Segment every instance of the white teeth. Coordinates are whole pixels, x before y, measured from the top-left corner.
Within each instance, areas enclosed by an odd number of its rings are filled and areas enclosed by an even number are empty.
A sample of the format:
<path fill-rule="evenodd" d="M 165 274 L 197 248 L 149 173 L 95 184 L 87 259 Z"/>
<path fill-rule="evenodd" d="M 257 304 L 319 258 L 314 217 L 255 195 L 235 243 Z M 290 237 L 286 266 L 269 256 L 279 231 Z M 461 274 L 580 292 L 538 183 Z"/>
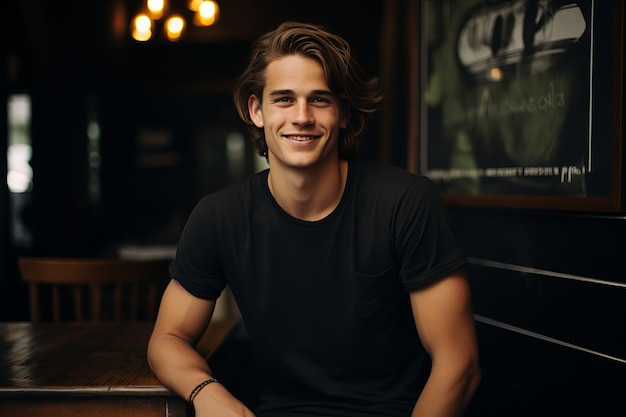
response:
<path fill-rule="evenodd" d="M 297 141 L 305 141 L 313 139 L 311 137 L 303 136 L 289 136 L 289 139 Z"/>

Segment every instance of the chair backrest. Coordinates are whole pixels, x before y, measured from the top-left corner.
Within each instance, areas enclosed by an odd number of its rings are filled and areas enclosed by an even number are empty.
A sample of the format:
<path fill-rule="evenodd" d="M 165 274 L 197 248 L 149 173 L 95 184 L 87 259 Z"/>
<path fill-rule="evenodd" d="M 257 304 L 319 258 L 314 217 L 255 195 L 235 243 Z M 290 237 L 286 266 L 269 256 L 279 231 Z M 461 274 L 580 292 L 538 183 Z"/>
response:
<path fill-rule="evenodd" d="M 42 319 L 40 312 L 41 291 L 45 285 L 51 289 L 52 307 L 52 317 L 55 322 L 62 321 L 62 296 L 70 293 L 69 298 L 73 303 L 75 321 L 82 321 L 86 319 L 84 312 L 86 304 L 89 311 L 88 321 L 110 320 L 119 321 L 125 320 L 152 319 L 156 316 L 159 288 L 168 280 L 168 268 L 170 261 L 166 259 L 144 260 L 132 260 L 112 258 L 59 258 L 19 257 L 18 264 L 21 278 L 29 284 L 31 320 L 36 322 Z M 139 313 L 140 300 L 145 308 L 143 317 Z M 113 299 L 113 303 L 104 303 L 106 295 Z M 102 311 L 113 312 L 106 316 Z M 129 311 L 126 316 L 123 311 Z"/>

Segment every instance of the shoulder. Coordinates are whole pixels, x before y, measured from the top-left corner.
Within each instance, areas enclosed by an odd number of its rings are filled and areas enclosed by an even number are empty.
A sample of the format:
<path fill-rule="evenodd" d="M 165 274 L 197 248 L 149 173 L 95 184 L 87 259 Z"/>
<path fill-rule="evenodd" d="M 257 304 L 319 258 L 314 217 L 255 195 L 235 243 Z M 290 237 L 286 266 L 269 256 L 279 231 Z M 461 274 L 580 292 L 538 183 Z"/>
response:
<path fill-rule="evenodd" d="M 361 211 L 366 213 L 369 218 L 410 221 L 417 218 L 426 221 L 440 217 L 448 211 L 436 184 L 426 177 L 409 172 L 399 167 L 373 162 L 358 162 L 355 168 L 354 200 Z"/>
<path fill-rule="evenodd" d="M 267 169 L 230 185 L 226 187 L 206 195 L 197 203 L 193 211 L 192 215 L 228 217 L 237 216 L 243 211 L 248 210 L 255 206 L 255 201 L 264 195 L 264 191 L 267 186 Z"/>
<path fill-rule="evenodd" d="M 354 171 L 355 181 L 360 192 L 368 194 L 370 193 L 383 195 L 389 197 L 395 196 L 400 197 L 408 194 L 427 195 L 438 195 L 438 190 L 436 185 L 428 178 L 408 171 L 400 167 L 383 163 L 363 160 L 352 160 L 350 166 Z"/>
<path fill-rule="evenodd" d="M 236 201 L 244 199 L 252 198 L 254 193 L 258 193 L 266 186 L 267 180 L 267 175 L 268 171 L 264 170 L 246 178 L 233 183 L 231 185 L 205 195 L 201 200 L 200 203 L 204 204 L 227 203 L 232 201 Z"/>

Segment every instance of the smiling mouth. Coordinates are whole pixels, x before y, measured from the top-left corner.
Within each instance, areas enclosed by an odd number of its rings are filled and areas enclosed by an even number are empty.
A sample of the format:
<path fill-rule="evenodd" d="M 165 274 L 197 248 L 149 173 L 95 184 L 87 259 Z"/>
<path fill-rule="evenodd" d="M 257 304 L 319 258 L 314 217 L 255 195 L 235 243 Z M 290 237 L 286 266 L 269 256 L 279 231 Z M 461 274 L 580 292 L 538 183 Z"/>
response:
<path fill-rule="evenodd" d="M 312 136 L 292 135 L 285 135 L 285 137 L 291 140 L 301 142 L 309 141 L 314 140 L 318 138 L 318 136 Z"/>

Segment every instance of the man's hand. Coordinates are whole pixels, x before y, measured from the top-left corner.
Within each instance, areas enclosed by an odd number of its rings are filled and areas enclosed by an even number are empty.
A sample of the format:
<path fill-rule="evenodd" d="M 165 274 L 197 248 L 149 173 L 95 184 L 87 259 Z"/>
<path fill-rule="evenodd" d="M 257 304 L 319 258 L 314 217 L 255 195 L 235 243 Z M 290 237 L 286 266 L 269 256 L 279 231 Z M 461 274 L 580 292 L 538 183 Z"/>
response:
<path fill-rule="evenodd" d="M 255 417 L 253 413 L 240 401 L 233 396 L 225 387 L 218 383 L 212 383 L 205 387 L 197 394 L 193 400 L 193 404 L 196 417 Z"/>

